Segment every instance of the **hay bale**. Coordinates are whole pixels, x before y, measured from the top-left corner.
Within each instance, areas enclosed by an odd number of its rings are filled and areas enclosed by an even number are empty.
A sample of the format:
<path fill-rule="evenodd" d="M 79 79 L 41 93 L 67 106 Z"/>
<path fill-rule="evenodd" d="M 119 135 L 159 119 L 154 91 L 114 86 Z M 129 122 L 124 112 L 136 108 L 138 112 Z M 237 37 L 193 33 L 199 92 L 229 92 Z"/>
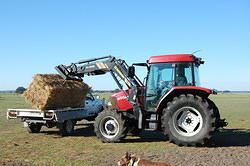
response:
<path fill-rule="evenodd" d="M 60 75 L 56 74 L 38 74 L 33 77 L 33 81 L 23 95 L 28 103 L 31 103 L 32 107 L 42 110 L 54 109 L 70 107 L 73 108 L 80 107 L 84 106 L 84 101 L 87 93 L 89 89 L 88 85 L 82 82 L 70 80 L 64 80 Z"/>

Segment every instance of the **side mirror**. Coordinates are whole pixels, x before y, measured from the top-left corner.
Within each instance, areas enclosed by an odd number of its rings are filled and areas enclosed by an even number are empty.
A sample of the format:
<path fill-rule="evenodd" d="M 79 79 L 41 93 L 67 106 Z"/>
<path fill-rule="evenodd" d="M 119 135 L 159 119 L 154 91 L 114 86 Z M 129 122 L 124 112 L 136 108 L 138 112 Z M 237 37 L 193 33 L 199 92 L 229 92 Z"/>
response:
<path fill-rule="evenodd" d="M 133 78 L 134 78 L 135 74 L 135 67 L 133 66 L 129 66 L 128 69 L 128 77 Z"/>

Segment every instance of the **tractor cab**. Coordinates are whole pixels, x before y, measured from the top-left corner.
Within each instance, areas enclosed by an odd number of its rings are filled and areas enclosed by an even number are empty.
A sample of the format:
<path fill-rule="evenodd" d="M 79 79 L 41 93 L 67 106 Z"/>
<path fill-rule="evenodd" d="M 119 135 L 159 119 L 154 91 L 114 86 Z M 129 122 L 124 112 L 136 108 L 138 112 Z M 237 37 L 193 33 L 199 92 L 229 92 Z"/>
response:
<path fill-rule="evenodd" d="M 149 66 L 149 70 L 147 78 L 146 88 L 146 110 L 150 111 L 154 111 L 160 100 L 174 87 L 179 86 L 183 87 L 190 86 L 200 86 L 198 71 L 199 64 L 205 63 L 201 59 L 194 56 L 190 54 L 181 54 L 179 55 L 169 55 L 155 56 L 151 57 L 148 61 Z"/>

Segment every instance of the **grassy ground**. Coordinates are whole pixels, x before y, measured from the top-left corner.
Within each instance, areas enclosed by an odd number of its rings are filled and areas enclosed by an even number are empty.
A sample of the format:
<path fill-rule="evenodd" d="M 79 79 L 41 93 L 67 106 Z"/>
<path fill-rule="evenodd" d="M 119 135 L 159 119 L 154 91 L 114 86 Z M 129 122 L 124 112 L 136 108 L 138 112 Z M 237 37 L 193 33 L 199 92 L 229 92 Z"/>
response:
<path fill-rule="evenodd" d="M 162 155 L 162 153 L 170 153 L 174 151 L 185 151 L 189 152 L 196 150 L 195 148 L 185 147 L 180 147 L 168 142 L 165 136 L 158 132 L 151 133 L 147 132 L 142 133 L 142 138 L 136 137 L 128 137 L 123 143 L 107 144 L 101 143 L 95 136 L 93 129 L 93 123 L 82 121 L 77 127 L 75 136 L 65 137 L 61 137 L 57 135 L 57 129 L 51 129 L 43 128 L 41 133 L 35 134 L 29 134 L 26 132 L 26 128 L 22 127 L 22 123 L 17 120 L 6 120 L 6 108 L 22 108 L 29 107 L 21 96 L 16 94 L 0 94 L 0 162 L 17 161 L 25 162 L 34 164 L 49 165 L 80 165 L 82 166 L 115 165 L 115 161 L 127 151 L 133 152 L 141 156 L 145 156 L 149 158 L 157 154 Z M 219 94 L 210 98 L 216 103 L 220 110 L 222 117 L 227 119 L 229 126 L 221 132 L 215 135 L 209 146 L 216 147 L 250 146 L 250 94 Z M 202 148 L 198 148 L 196 149 L 205 150 Z"/>

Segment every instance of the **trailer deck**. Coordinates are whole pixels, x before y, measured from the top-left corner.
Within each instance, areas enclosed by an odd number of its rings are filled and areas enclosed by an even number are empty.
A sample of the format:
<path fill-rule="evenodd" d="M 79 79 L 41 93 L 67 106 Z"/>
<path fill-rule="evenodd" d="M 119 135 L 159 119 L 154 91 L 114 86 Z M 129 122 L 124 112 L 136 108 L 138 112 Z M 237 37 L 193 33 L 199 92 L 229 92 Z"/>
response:
<path fill-rule="evenodd" d="M 43 121 L 53 120 L 59 122 L 61 122 L 67 120 L 78 119 L 82 119 L 96 115 L 95 114 L 95 112 L 88 111 L 84 108 L 67 108 L 65 109 L 47 110 L 43 111 L 35 109 L 8 109 L 7 114 L 7 119 L 17 119 L 17 118 L 33 120 L 40 120 L 38 121 L 45 120 Z"/>

